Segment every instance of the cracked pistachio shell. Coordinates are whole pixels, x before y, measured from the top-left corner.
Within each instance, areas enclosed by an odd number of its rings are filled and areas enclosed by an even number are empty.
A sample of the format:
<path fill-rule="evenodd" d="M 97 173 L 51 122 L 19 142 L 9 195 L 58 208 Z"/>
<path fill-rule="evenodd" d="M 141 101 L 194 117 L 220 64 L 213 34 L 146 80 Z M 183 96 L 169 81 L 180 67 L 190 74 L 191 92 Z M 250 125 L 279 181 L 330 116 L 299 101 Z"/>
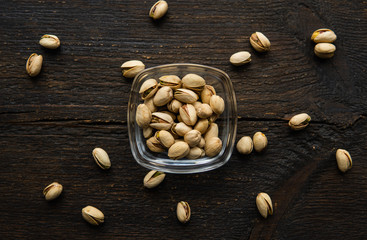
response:
<path fill-rule="evenodd" d="M 201 139 L 198 145 L 198 147 L 203 149 L 205 146 L 205 140 L 202 136 Z M 205 151 L 204 152 L 205 154 Z"/>
<path fill-rule="evenodd" d="M 216 95 L 216 92 L 214 87 L 210 85 L 205 85 L 203 91 L 201 93 L 201 97 L 202 103 L 205 103 L 210 104 L 210 98 L 214 95 Z"/>
<path fill-rule="evenodd" d="M 179 111 L 179 109 L 182 105 L 183 104 L 179 101 L 175 99 L 174 99 L 169 103 L 167 105 L 168 110 L 174 113 L 178 113 Z"/>
<path fill-rule="evenodd" d="M 196 124 L 197 120 L 197 116 L 195 108 L 192 104 L 186 104 L 182 106 L 181 106 L 179 110 L 180 115 L 183 122 L 188 125 L 190 126 L 194 126 Z"/>
<path fill-rule="evenodd" d="M 197 101 L 199 97 L 198 96 L 196 93 L 188 89 L 180 88 L 181 89 L 177 89 L 174 94 L 175 99 L 176 99 L 181 102 L 186 103 L 193 103 Z"/>
<path fill-rule="evenodd" d="M 182 79 L 182 84 L 183 88 L 185 88 L 198 92 L 202 91 L 204 87 L 206 84 L 205 80 L 200 76 L 196 74 L 186 74 Z"/>
<path fill-rule="evenodd" d="M 202 104 L 198 107 L 196 108 L 197 114 L 198 117 L 201 118 L 205 119 L 210 117 L 213 113 L 213 112 L 212 108 L 207 104 L 205 103 L 203 104 Z"/>
<path fill-rule="evenodd" d="M 217 137 L 211 137 L 206 140 L 205 148 L 205 154 L 209 157 L 213 157 L 217 155 L 218 155 L 222 148 L 222 140 Z"/>
<path fill-rule="evenodd" d="M 140 93 L 143 100 L 150 98 L 157 92 L 158 88 L 158 84 L 156 80 L 154 79 L 147 79 L 141 86 L 139 92 Z"/>
<path fill-rule="evenodd" d="M 314 32 L 311 37 L 311 40 L 315 42 L 316 43 L 333 43 L 337 38 L 336 34 L 333 31 L 329 29 L 323 28 L 325 29 L 319 29 Z"/>
<path fill-rule="evenodd" d="M 208 142 L 208 139 L 215 137 L 218 137 L 219 132 L 218 125 L 215 123 L 211 123 L 204 136 L 205 142 Z"/>
<path fill-rule="evenodd" d="M 104 214 L 98 209 L 92 206 L 86 206 L 86 207 L 82 209 L 82 217 L 89 223 L 93 225 L 99 225 L 103 223 L 104 221 Z"/>
<path fill-rule="evenodd" d="M 252 34 L 250 38 L 250 43 L 255 50 L 259 52 L 265 52 L 270 50 L 270 46 L 271 46 L 269 39 L 263 34 L 260 32 L 256 32 Z"/>
<path fill-rule="evenodd" d="M 209 126 L 209 122 L 208 119 L 199 119 L 196 124 L 194 128 L 194 129 L 199 131 L 202 135 L 205 134 Z"/>
<path fill-rule="evenodd" d="M 151 112 L 156 112 L 157 110 L 157 106 L 154 105 L 153 98 L 149 98 L 144 100 L 144 104 L 148 107 Z"/>
<path fill-rule="evenodd" d="M 239 51 L 241 52 L 234 53 L 230 58 L 230 62 L 235 66 L 240 66 L 245 64 L 251 62 L 251 54 L 247 51 Z"/>
<path fill-rule="evenodd" d="M 111 167 L 111 163 L 108 155 L 106 151 L 101 148 L 95 148 L 92 152 L 92 154 L 97 165 L 101 168 L 105 170 L 109 169 Z"/>
<path fill-rule="evenodd" d="M 267 146 L 268 142 L 267 137 L 261 132 L 256 132 L 253 137 L 253 146 L 255 150 L 255 151 L 260 152 L 264 150 Z"/>
<path fill-rule="evenodd" d="M 152 114 L 148 107 L 144 104 L 139 104 L 136 111 L 136 121 L 139 127 L 144 128 L 148 127 L 150 123 L 152 118 Z"/>
<path fill-rule="evenodd" d="M 168 130 L 172 127 L 173 121 L 172 117 L 168 114 L 160 112 L 155 112 L 153 113 L 152 114 L 152 119 L 150 124 L 150 128 L 151 127 L 158 130 Z"/>
<path fill-rule="evenodd" d="M 124 77 L 129 78 L 134 78 L 137 74 L 145 69 L 145 65 L 141 61 L 137 60 L 131 60 L 126 62 L 121 65 L 122 72 Z"/>
<path fill-rule="evenodd" d="M 172 131 L 173 132 L 180 136 L 183 136 L 188 132 L 192 130 L 192 127 L 191 127 L 187 125 L 183 122 L 179 122 L 179 123 L 173 125 L 171 129 Z"/>
<path fill-rule="evenodd" d="M 165 177 L 165 173 L 160 171 L 152 170 L 144 177 L 143 183 L 146 188 L 154 188 L 158 186 L 164 179 Z"/>
<path fill-rule="evenodd" d="M 187 223 L 190 219 L 191 215 L 191 211 L 190 207 L 188 203 L 184 201 L 180 201 L 177 205 L 176 213 L 177 215 L 178 220 L 182 223 Z"/>
<path fill-rule="evenodd" d="M 145 127 L 147 128 L 143 128 L 143 134 L 144 138 L 150 138 L 153 134 L 153 128 L 149 127 Z"/>
<path fill-rule="evenodd" d="M 238 142 L 236 146 L 239 153 L 242 154 L 247 155 L 251 153 L 253 149 L 253 142 L 251 138 L 252 137 L 247 136 L 243 136 Z"/>
<path fill-rule="evenodd" d="M 336 159 L 338 167 L 340 171 L 345 172 L 350 169 L 352 168 L 352 160 L 351 156 L 348 151 L 347 151 L 343 149 L 338 149 L 336 152 Z"/>
<path fill-rule="evenodd" d="M 256 204 L 259 211 L 261 215 L 265 218 L 269 217 L 267 216 L 269 215 L 273 215 L 273 207 L 272 202 L 270 196 L 266 193 L 259 193 L 256 198 Z"/>
<path fill-rule="evenodd" d="M 156 93 L 153 99 L 154 105 L 159 106 L 163 106 L 165 105 L 172 100 L 173 96 L 173 92 L 171 88 L 166 86 L 165 86 L 161 88 L 156 92 Z"/>
<path fill-rule="evenodd" d="M 202 157 L 203 153 L 203 151 L 205 155 L 205 151 L 202 149 L 198 147 L 193 147 L 192 149 L 191 147 L 189 154 L 186 156 L 187 158 L 192 160 L 197 159 L 201 157 Z"/>
<path fill-rule="evenodd" d="M 155 20 L 162 18 L 166 13 L 168 10 L 168 5 L 166 1 L 162 0 L 158 1 L 151 7 L 149 14 L 149 16 Z"/>
<path fill-rule="evenodd" d="M 31 54 L 26 63 L 26 70 L 28 74 L 30 77 L 34 77 L 38 75 L 40 73 L 42 66 L 43 59 L 42 55 L 39 55 L 35 53 Z"/>
<path fill-rule="evenodd" d="M 56 199 L 58 197 L 59 197 L 63 190 L 63 186 L 57 182 L 54 182 L 50 184 L 43 190 L 43 194 L 46 200 L 49 201 Z"/>
<path fill-rule="evenodd" d="M 158 140 L 153 136 L 148 139 L 147 138 L 146 144 L 149 149 L 153 152 L 158 152 L 156 153 L 163 152 L 166 150 Z"/>
<path fill-rule="evenodd" d="M 167 86 L 173 89 L 173 90 L 177 89 L 181 87 L 181 80 L 178 76 L 174 75 L 164 75 L 166 76 L 161 76 L 159 79 L 161 87 L 162 86 Z"/>
<path fill-rule="evenodd" d="M 54 35 L 47 34 L 42 36 L 39 42 L 39 44 L 46 48 L 51 49 L 55 49 L 59 47 L 60 45 L 60 41 L 58 37 Z"/>
<path fill-rule="evenodd" d="M 195 147 L 196 146 L 200 143 L 201 139 L 201 133 L 197 130 L 191 130 L 184 135 L 184 139 L 187 144 L 191 147 Z"/>
<path fill-rule="evenodd" d="M 220 115 L 224 111 L 225 105 L 223 98 L 217 95 L 213 95 L 210 99 L 210 106 L 213 112 Z"/>
<path fill-rule="evenodd" d="M 188 144 L 185 142 L 179 141 L 175 143 L 168 149 L 168 157 L 175 160 L 183 158 L 187 156 L 190 150 L 190 148 Z"/>
<path fill-rule="evenodd" d="M 155 137 L 161 144 L 163 146 L 167 148 L 168 148 L 174 144 L 175 140 L 171 133 L 165 130 L 160 130 L 155 133 Z"/>
<path fill-rule="evenodd" d="M 315 45 L 314 52 L 317 57 L 325 59 L 330 58 L 334 56 L 334 51 L 335 53 L 336 49 L 335 45 L 334 45 L 330 43 L 319 43 Z"/>
<path fill-rule="evenodd" d="M 311 117 L 307 114 L 305 113 L 301 113 L 296 115 L 291 118 L 288 124 L 291 128 L 291 129 L 296 130 L 301 130 L 308 126 L 310 121 L 311 121 Z"/>

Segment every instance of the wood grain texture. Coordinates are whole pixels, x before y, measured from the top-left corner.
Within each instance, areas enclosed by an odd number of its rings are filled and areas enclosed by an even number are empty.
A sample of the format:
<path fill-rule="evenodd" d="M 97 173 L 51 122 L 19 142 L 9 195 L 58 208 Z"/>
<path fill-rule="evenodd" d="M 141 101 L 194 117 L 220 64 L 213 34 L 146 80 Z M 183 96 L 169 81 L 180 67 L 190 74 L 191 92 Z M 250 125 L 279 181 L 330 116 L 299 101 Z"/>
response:
<path fill-rule="evenodd" d="M 19 1 L 3 1 L 0 10 L 0 153 L 0 233 L 1 239 L 284 239 L 364 239 L 367 233 L 367 164 L 365 160 L 367 131 L 367 72 L 367 3 L 362 1 L 278 0 L 169 1 L 169 13 L 160 21 L 154 22 L 146 15 L 154 1 Z M 156 189 L 143 189 L 142 180 L 147 171 L 136 163 L 130 151 L 127 132 L 127 104 L 132 80 L 121 77 L 120 64 L 131 59 L 141 60 L 149 67 L 170 63 L 187 62 L 208 65 L 224 70 L 231 78 L 236 90 L 239 117 L 237 138 L 263 130 L 270 141 L 266 153 L 242 156 L 235 150 L 229 163 L 219 169 L 201 174 L 183 175 L 168 174 L 164 182 Z M 333 28 L 337 36 L 335 57 L 326 61 L 315 58 L 309 37 L 314 30 L 323 27 Z M 87 205 L 92 205 L 102 210 L 107 218 L 101 227 L 91 227 L 81 218 L 81 209 Z M 250 33 L 261 30 L 270 40 L 273 48 L 266 54 L 257 54 L 248 43 Z M 273 199 L 274 215 L 264 220 L 256 209 L 255 200 L 257 192 L 266 191 Z M 312 124 L 301 132 L 291 132 L 286 123 L 292 114 L 307 111 L 312 117 Z M 25 74 L 25 62 L 32 52 L 44 55 L 44 64 L 40 75 L 33 80 Z M 354 166 L 349 172 L 342 174 L 338 171 L 334 155 L 337 148 L 345 148 L 352 154 Z M 91 153 L 96 146 L 106 149 L 113 164 L 109 171 L 101 171 L 93 160 Z M 54 180 L 64 185 L 64 193 L 54 202 L 46 202 L 42 195 L 42 189 Z M 189 201 L 192 211 L 192 220 L 186 225 L 179 224 L 175 215 L 176 203 L 181 200 Z M 242 67 L 232 67 L 228 60 L 232 54 L 242 50 L 251 51 L 252 63 Z M 61 48 L 52 51 L 43 48 L 37 43 L 44 33 L 56 34 L 61 40 Z"/>

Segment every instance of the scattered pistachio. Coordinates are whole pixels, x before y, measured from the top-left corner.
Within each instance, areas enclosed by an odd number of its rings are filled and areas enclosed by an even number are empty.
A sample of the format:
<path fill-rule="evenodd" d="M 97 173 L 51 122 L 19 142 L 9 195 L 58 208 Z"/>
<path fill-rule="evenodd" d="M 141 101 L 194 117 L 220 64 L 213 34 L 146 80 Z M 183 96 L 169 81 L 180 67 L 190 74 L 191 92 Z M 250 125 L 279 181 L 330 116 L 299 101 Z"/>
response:
<path fill-rule="evenodd" d="M 139 92 L 140 93 L 143 100 L 150 98 L 157 92 L 158 88 L 158 84 L 156 80 L 154 79 L 147 79 L 141 86 Z"/>
<path fill-rule="evenodd" d="M 126 62 L 121 65 L 122 72 L 124 77 L 129 78 L 133 78 L 139 73 L 145 69 L 145 65 L 141 61 L 137 60 L 131 60 Z"/>
<path fill-rule="evenodd" d="M 252 137 L 247 136 L 243 136 L 238 142 L 236 146 L 239 153 L 246 155 L 250 154 L 252 152 L 253 148 L 253 142 L 251 138 Z"/>
<path fill-rule="evenodd" d="M 173 97 L 173 92 L 171 88 L 167 86 L 163 86 L 165 87 L 160 88 L 156 93 L 153 99 L 154 105 L 160 107 L 158 106 L 163 106 L 165 105 L 171 101 Z"/>
<path fill-rule="evenodd" d="M 267 216 L 269 215 L 273 215 L 273 207 L 272 202 L 270 196 L 266 193 L 259 193 L 256 198 L 256 204 L 259 211 L 261 215 L 265 218 L 269 217 Z"/>
<path fill-rule="evenodd" d="M 111 167 L 111 163 L 108 155 L 106 151 L 101 148 L 95 148 L 92 152 L 92 154 L 97 165 L 101 168 L 105 170 L 109 169 Z"/>
<path fill-rule="evenodd" d="M 40 73 L 42 66 L 43 59 L 42 55 L 39 55 L 35 53 L 31 54 L 26 63 L 26 70 L 28 74 L 30 77 L 34 77 L 38 75 Z"/>
<path fill-rule="evenodd" d="M 186 157 L 189 153 L 190 149 L 189 145 L 185 142 L 180 141 L 175 143 L 168 149 L 168 154 L 169 158 L 176 160 L 179 159 Z"/>
<path fill-rule="evenodd" d="M 39 44 L 46 48 L 51 49 L 55 49 L 59 47 L 60 45 L 60 41 L 58 37 L 54 35 L 47 34 L 42 36 L 39 42 Z"/>
<path fill-rule="evenodd" d="M 271 46 L 269 39 L 263 34 L 260 32 L 256 32 L 252 34 L 250 38 L 250 43 L 255 50 L 259 52 L 265 52 L 270 50 L 270 46 Z"/>
<path fill-rule="evenodd" d="M 320 58 L 326 59 L 328 58 L 332 58 L 336 49 L 335 45 L 334 45 L 330 43 L 319 43 L 315 45 L 314 51 L 315 55 Z"/>
<path fill-rule="evenodd" d="M 103 223 L 104 221 L 104 214 L 98 209 L 92 206 L 87 206 L 82 209 L 82 217 L 89 223 L 93 225 L 99 225 Z"/>
<path fill-rule="evenodd" d="M 190 219 L 191 215 L 191 211 L 190 207 L 188 203 L 184 201 L 180 201 L 177 205 L 177 209 L 176 211 L 178 220 L 182 223 L 187 223 Z"/>
<path fill-rule="evenodd" d="M 338 149 L 336 152 L 336 158 L 338 167 L 340 171 L 345 172 L 350 169 L 352 168 L 352 160 L 351 156 L 348 151 L 347 151 L 343 149 Z"/>
<path fill-rule="evenodd" d="M 253 137 L 253 146 L 255 150 L 255 151 L 260 152 L 264 150 L 267 146 L 268 142 L 267 137 L 261 132 L 256 132 Z"/>
<path fill-rule="evenodd" d="M 240 66 L 245 64 L 251 62 L 251 54 L 247 51 L 241 51 L 234 54 L 230 57 L 230 62 L 235 66 Z"/>
<path fill-rule="evenodd" d="M 149 16 L 155 20 L 162 18 L 166 13 L 168 10 L 168 6 L 167 2 L 163 0 L 158 0 L 151 8 L 149 14 Z"/>
<path fill-rule="evenodd" d="M 46 200 L 48 201 L 56 199 L 61 194 L 63 190 L 63 186 L 57 182 L 54 182 L 50 184 L 43 190 L 43 194 Z"/>
<path fill-rule="evenodd" d="M 212 137 L 207 140 L 206 139 L 205 150 L 205 154 L 209 157 L 213 157 L 217 155 L 218 155 L 222 148 L 222 140 L 217 137 Z"/>
<path fill-rule="evenodd" d="M 331 30 L 329 29 L 318 29 L 312 34 L 311 39 L 313 41 L 316 43 L 333 43 L 337 38 L 336 34 Z"/>
<path fill-rule="evenodd" d="M 144 178 L 143 183 L 146 188 L 154 188 L 158 186 L 164 179 L 165 177 L 165 173 L 159 171 L 153 170 L 152 169 Z"/>
<path fill-rule="evenodd" d="M 288 124 L 293 130 L 301 130 L 308 126 L 310 121 L 311 121 L 311 117 L 307 114 L 305 113 L 301 113 L 296 115 L 291 118 Z"/>

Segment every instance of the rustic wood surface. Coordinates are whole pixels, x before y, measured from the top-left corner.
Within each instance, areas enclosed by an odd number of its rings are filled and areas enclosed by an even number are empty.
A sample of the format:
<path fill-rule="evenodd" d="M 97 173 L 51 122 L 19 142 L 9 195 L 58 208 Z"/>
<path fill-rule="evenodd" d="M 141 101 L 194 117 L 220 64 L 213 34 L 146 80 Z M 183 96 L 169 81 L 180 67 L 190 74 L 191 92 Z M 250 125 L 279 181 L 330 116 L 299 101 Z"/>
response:
<path fill-rule="evenodd" d="M 367 234 L 367 123 L 367 13 L 366 1 L 299 0 L 203 1 L 186 0 L 169 1 L 169 12 L 161 21 L 153 22 L 147 14 L 154 1 L 1 1 L 0 14 L 0 85 L 0 239 L 294 239 L 365 239 Z M 236 90 L 239 117 L 237 139 L 261 130 L 268 136 L 269 146 L 265 153 L 242 156 L 235 150 L 228 164 L 216 170 L 200 174 L 184 175 L 169 174 L 157 189 L 143 189 L 142 180 L 147 171 L 136 163 L 130 151 L 127 132 L 127 103 L 132 80 L 123 78 L 120 69 L 122 62 L 132 59 L 141 60 L 149 67 L 170 63 L 187 62 L 208 65 L 224 70 L 231 78 Z M 333 29 L 338 36 L 334 59 L 320 60 L 314 56 L 310 36 L 313 31 L 324 26 Z M 250 33 L 261 30 L 272 42 L 272 50 L 266 54 L 256 54 L 248 42 Z M 102 210 L 107 218 L 101 227 L 92 227 L 81 218 L 81 209 L 87 205 L 92 205 Z M 274 203 L 274 215 L 264 220 L 256 209 L 255 196 L 262 191 L 269 193 Z M 293 113 L 308 112 L 314 121 L 304 131 L 291 132 L 286 122 Z M 28 56 L 34 52 L 44 55 L 44 64 L 41 74 L 35 78 L 28 77 L 24 69 Z M 336 148 L 344 148 L 350 151 L 354 162 L 353 168 L 343 175 L 337 168 L 335 154 Z M 90 155 L 94 147 L 102 147 L 109 153 L 113 167 L 108 171 L 100 170 Z M 179 224 L 175 215 L 176 203 L 181 200 L 189 201 L 192 209 L 192 220 L 186 225 Z M 54 202 L 45 202 L 42 193 L 43 188 L 54 180 L 64 185 L 64 193 Z M 228 60 L 232 53 L 246 49 L 253 55 L 251 64 L 241 67 L 232 67 Z M 59 50 L 46 50 L 37 43 L 44 33 L 56 34 L 62 40 Z"/>

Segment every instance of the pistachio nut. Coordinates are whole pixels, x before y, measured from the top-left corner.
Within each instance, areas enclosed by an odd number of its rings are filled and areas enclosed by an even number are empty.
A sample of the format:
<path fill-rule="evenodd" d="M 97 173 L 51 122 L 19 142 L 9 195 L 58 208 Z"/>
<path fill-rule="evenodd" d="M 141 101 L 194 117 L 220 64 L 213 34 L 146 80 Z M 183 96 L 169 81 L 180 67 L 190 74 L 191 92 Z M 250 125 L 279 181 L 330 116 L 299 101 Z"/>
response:
<path fill-rule="evenodd" d="M 162 18 L 166 13 L 168 10 L 168 6 L 167 2 L 163 0 L 158 0 L 151 8 L 149 14 L 149 16 L 155 20 Z"/>
<path fill-rule="evenodd" d="M 291 129 L 296 130 L 301 130 L 308 126 L 310 121 L 311 121 L 311 117 L 307 114 L 305 113 L 301 113 L 296 115 L 291 118 L 288 124 L 291 128 Z"/>
<path fill-rule="evenodd" d="M 208 139 L 215 137 L 218 137 L 219 132 L 218 125 L 215 123 L 211 123 L 204 136 L 205 142 L 208 142 Z"/>
<path fill-rule="evenodd" d="M 217 155 L 218 155 L 222 148 L 222 140 L 217 137 L 211 137 L 206 140 L 205 148 L 205 154 L 209 157 L 213 157 Z"/>
<path fill-rule="evenodd" d="M 191 147 L 195 147 L 196 146 L 200 143 L 201 139 L 201 133 L 197 130 L 191 130 L 184 135 L 184 139 L 187 144 Z"/>
<path fill-rule="evenodd" d="M 47 34 L 42 36 L 39 42 L 39 44 L 46 48 L 51 49 L 55 49 L 59 47 L 60 45 L 60 41 L 58 37 L 54 35 Z"/>
<path fill-rule="evenodd" d="M 139 127 L 143 128 L 148 127 L 150 123 L 152 118 L 152 114 L 148 107 L 144 104 L 139 104 L 136 111 L 136 121 Z"/>
<path fill-rule="evenodd" d="M 148 107 L 151 112 L 156 112 L 157 110 L 157 106 L 154 105 L 153 98 L 149 98 L 144 100 L 144 104 Z"/>
<path fill-rule="evenodd" d="M 175 143 L 168 149 L 168 157 L 175 160 L 183 158 L 187 156 L 190 150 L 190 148 L 188 144 L 185 142 L 179 141 Z"/>
<path fill-rule="evenodd" d="M 209 117 L 208 121 L 209 119 L 209 123 L 213 123 L 214 122 L 218 119 L 220 115 L 218 114 L 213 114 Z"/>
<path fill-rule="evenodd" d="M 195 107 L 195 108 L 196 112 L 197 110 L 202 104 L 202 102 L 198 101 L 195 102 L 191 104 Z"/>
<path fill-rule="evenodd" d="M 162 111 L 160 112 L 165 113 L 169 115 L 170 115 L 174 122 L 176 120 L 177 116 L 173 113 L 169 111 Z"/>
<path fill-rule="evenodd" d="M 194 128 L 194 129 L 199 131 L 202 135 L 205 134 L 209 126 L 209 120 L 207 119 L 199 119 L 196 124 Z"/>
<path fill-rule="evenodd" d="M 184 139 L 180 138 L 179 139 L 175 139 L 175 143 L 180 142 L 185 142 Z"/>
<path fill-rule="evenodd" d="M 139 92 L 140 93 L 143 100 L 150 98 L 157 92 L 158 88 L 158 84 L 156 80 L 154 79 L 147 79 L 141 86 Z"/>
<path fill-rule="evenodd" d="M 182 84 L 183 88 L 185 88 L 198 92 L 202 91 L 204 87 L 206 84 L 205 80 L 200 76 L 196 74 L 186 74 L 182 79 Z"/>
<path fill-rule="evenodd" d="M 197 109 L 196 107 L 197 115 L 198 117 L 204 119 L 208 118 L 213 114 L 213 110 L 212 109 L 208 104 L 204 103 L 205 104 L 201 104 Z"/>
<path fill-rule="evenodd" d="M 171 133 L 165 130 L 160 130 L 155 133 L 155 137 L 161 144 L 163 146 L 167 148 L 168 148 L 174 144 L 175 140 Z"/>
<path fill-rule="evenodd" d="M 181 80 L 178 76 L 174 75 L 164 75 L 159 78 L 160 84 L 162 86 L 167 86 L 173 89 L 173 90 L 177 89 L 181 87 Z"/>
<path fill-rule="evenodd" d="M 146 188 L 154 188 L 158 186 L 164 179 L 165 177 L 165 173 L 160 171 L 152 170 L 144 177 L 143 183 Z"/>
<path fill-rule="evenodd" d="M 263 34 L 260 32 L 256 32 L 252 34 L 250 38 L 250 43 L 255 50 L 259 52 L 265 52 L 270 50 L 270 46 L 271 46 L 269 39 Z"/>
<path fill-rule="evenodd" d="M 205 103 L 210 104 L 210 98 L 214 95 L 216 95 L 216 92 L 214 87 L 210 85 L 205 85 L 201 93 L 201 97 L 202 103 Z"/>
<path fill-rule="evenodd" d="M 177 208 L 176 212 L 178 220 L 182 223 L 187 223 L 190 219 L 191 215 L 191 211 L 190 207 L 188 203 L 184 201 L 180 201 L 177 205 Z"/>
<path fill-rule="evenodd" d="M 325 59 L 330 58 L 334 56 L 334 53 L 336 49 L 335 45 L 334 45 L 330 43 L 319 43 L 315 45 L 314 52 L 317 57 Z"/>
<path fill-rule="evenodd" d="M 143 128 L 143 134 L 144 138 L 150 138 L 153 134 L 153 128 L 149 127 L 145 127 L 147 128 Z"/>
<path fill-rule="evenodd" d="M 205 151 L 202 149 L 198 147 L 193 147 L 192 149 L 191 147 L 189 154 L 186 156 L 187 158 L 192 160 L 197 159 L 201 157 L 202 157 L 203 153 L 205 154 Z"/>
<path fill-rule="evenodd" d="M 205 140 L 202 136 L 201 139 L 198 145 L 199 148 L 204 148 L 205 146 Z M 204 152 L 205 154 L 205 151 Z"/>
<path fill-rule="evenodd" d="M 82 217 L 89 223 L 93 225 L 99 225 L 103 223 L 104 221 L 104 214 L 98 209 L 92 206 L 87 206 L 82 209 Z"/>
<path fill-rule="evenodd" d="M 165 148 L 154 136 L 147 139 L 146 144 L 149 149 L 153 152 L 158 152 L 156 153 L 163 152 L 165 151 Z"/>
<path fill-rule="evenodd" d="M 251 138 L 252 137 L 247 136 L 243 136 L 238 142 L 236 146 L 239 153 L 242 154 L 246 155 L 251 153 L 253 149 L 253 142 Z"/>
<path fill-rule="evenodd" d="M 179 110 L 179 112 L 183 122 L 188 125 L 190 126 L 194 126 L 195 125 L 197 120 L 197 116 L 196 111 L 194 106 L 190 104 L 186 104 L 182 106 L 181 106 Z"/>
<path fill-rule="evenodd" d="M 189 126 L 187 126 L 184 122 L 180 122 L 178 123 L 173 125 L 171 129 L 174 133 L 180 136 L 184 136 L 187 132 L 191 131 L 193 129 Z"/>
<path fill-rule="evenodd" d="M 253 137 L 253 146 L 255 150 L 255 151 L 260 152 L 264 150 L 267 146 L 268 142 L 267 137 L 261 132 L 256 132 Z"/>
<path fill-rule="evenodd" d="M 48 201 L 56 199 L 61 194 L 63 190 L 63 186 L 57 182 L 54 182 L 50 184 L 43 190 L 43 194 L 46 200 Z"/>
<path fill-rule="evenodd" d="M 109 169 L 111 167 L 111 163 L 108 155 L 106 151 L 101 148 L 95 148 L 92 152 L 92 154 L 97 165 L 101 168 L 105 170 Z"/>
<path fill-rule="evenodd" d="M 259 211 L 261 215 L 265 218 L 269 217 L 267 216 L 273 214 L 273 207 L 272 202 L 270 196 L 266 193 L 259 193 L 256 198 L 256 204 Z"/>
<path fill-rule="evenodd" d="M 171 127 L 173 123 L 173 121 L 172 117 L 168 114 L 160 112 L 156 112 L 152 113 L 152 119 L 150 124 L 150 128 L 151 127 L 158 130 L 169 130 Z"/>
<path fill-rule="evenodd" d="M 348 151 L 347 151 L 343 149 L 338 149 L 336 152 L 336 158 L 338 167 L 340 171 L 345 172 L 350 169 L 352 168 L 352 160 L 351 156 Z"/>
<path fill-rule="evenodd" d="M 122 72 L 124 77 L 129 78 L 133 78 L 139 73 L 145 69 L 145 65 L 141 61 L 137 60 L 131 60 L 126 62 L 121 65 Z"/>
<path fill-rule="evenodd" d="M 245 64 L 251 62 L 251 54 L 247 51 L 239 51 L 241 52 L 234 53 L 230 58 L 230 62 L 235 66 L 240 66 Z"/>
<path fill-rule="evenodd" d="M 337 38 L 336 34 L 331 30 L 329 29 L 318 29 L 312 34 L 311 39 L 313 41 L 316 43 L 333 43 Z"/>
<path fill-rule="evenodd" d="M 153 99 L 154 105 L 159 106 L 163 106 L 165 105 L 172 100 L 173 96 L 173 92 L 171 88 L 166 86 L 165 86 L 161 88 L 156 92 L 156 93 Z"/>
<path fill-rule="evenodd" d="M 181 89 L 177 89 L 174 94 L 175 99 L 176 99 L 181 102 L 186 103 L 193 103 L 197 101 L 199 97 L 198 96 L 196 93 L 188 89 L 180 88 Z"/>
<path fill-rule="evenodd" d="M 213 112 L 220 115 L 224 111 L 225 105 L 223 98 L 217 95 L 213 95 L 210 99 L 210 106 Z"/>
<path fill-rule="evenodd" d="M 179 101 L 175 99 L 174 99 L 169 103 L 167 105 L 168 110 L 174 113 L 178 113 L 179 111 L 179 109 L 182 105 L 183 104 Z"/>
<path fill-rule="evenodd" d="M 31 54 L 26 63 L 26 70 L 28 74 L 30 77 L 34 77 L 38 75 L 40 73 L 42 66 L 43 59 L 42 55 L 39 55 L 35 53 Z"/>

